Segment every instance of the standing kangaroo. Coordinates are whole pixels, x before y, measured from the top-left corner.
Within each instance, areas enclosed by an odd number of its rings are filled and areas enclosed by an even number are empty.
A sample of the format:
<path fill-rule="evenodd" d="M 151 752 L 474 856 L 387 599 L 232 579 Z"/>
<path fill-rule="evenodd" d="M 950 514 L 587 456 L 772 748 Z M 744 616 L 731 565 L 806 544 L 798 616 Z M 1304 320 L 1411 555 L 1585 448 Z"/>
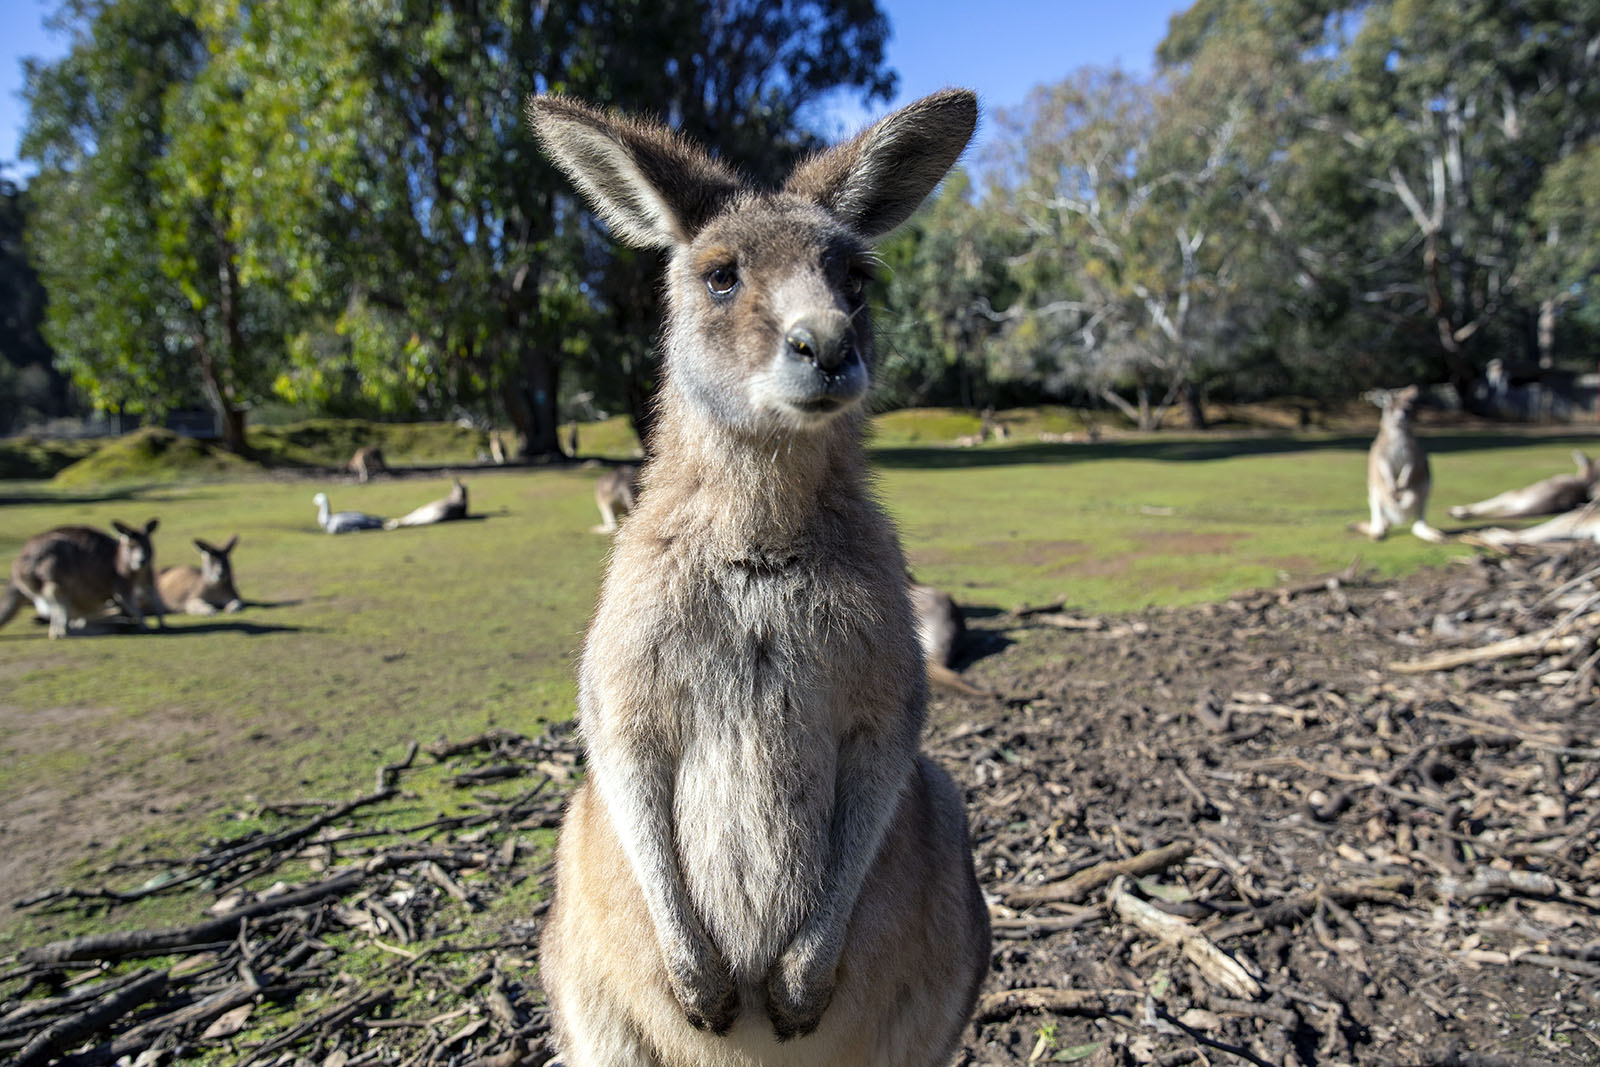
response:
<path fill-rule="evenodd" d="M 594 493 L 596 505 L 602 516 L 603 523 L 590 529 L 592 533 L 613 533 L 618 527 L 618 518 L 633 512 L 637 502 L 639 468 L 632 464 L 623 464 L 606 472 L 597 480 Z"/>
<path fill-rule="evenodd" d="M 920 1067 L 948 1061 L 989 964 L 988 915 L 974 876 L 960 793 L 918 750 L 927 688 L 896 535 L 869 492 L 861 436 L 873 345 L 864 289 L 874 261 L 866 243 L 907 220 L 964 149 L 977 121 L 974 94 L 945 90 L 887 117 L 850 142 L 802 163 L 778 191 L 758 191 L 671 131 L 553 97 L 531 99 L 528 118 L 551 156 L 587 195 L 620 241 L 669 250 L 664 385 L 639 507 L 620 529 L 580 667 L 579 717 L 590 775 L 572 796 L 559 839 L 555 896 L 544 933 L 540 967 L 567 1067 Z"/>
<path fill-rule="evenodd" d="M 1559 474 L 1548 477 L 1523 488 L 1510 490 L 1476 503 L 1449 508 L 1451 516 L 1460 519 L 1491 518 L 1522 518 L 1560 514 L 1583 506 L 1600 491 L 1600 470 L 1584 452 L 1576 450 L 1571 453 L 1576 467 L 1575 475 Z"/>
<path fill-rule="evenodd" d="M 244 606 L 234 584 L 230 556 L 239 539 L 237 533 L 220 547 L 196 538 L 193 543 L 202 554 L 202 568 L 186 565 L 164 568 L 160 573 L 157 582 L 160 598 L 169 610 L 195 615 L 211 615 L 219 611 L 236 612 Z"/>
<path fill-rule="evenodd" d="M 50 638 L 65 637 L 70 622 L 102 616 L 109 602 L 115 602 L 139 627 L 145 628 L 143 604 L 152 604 L 160 627 L 166 629 L 162 605 L 153 580 L 154 552 L 150 537 L 160 522 L 153 518 L 141 529 L 114 522 L 117 538 L 84 526 L 64 526 L 47 531 L 27 540 L 13 564 L 10 580 L 0 597 L 0 627 L 12 619 L 25 598 L 32 600 L 39 612 L 48 618 Z"/>
<path fill-rule="evenodd" d="M 375 475 L 387 470 L 381 447 L 373 446 L 364 446 L 358 448 L 346 466 L 349 471 L 356 474 L 360 483 L 365 484 Z"/>
<path fill-rule="evenodd" d="M 1356 524 L 1356 529 L 1375 540 L 1384 539 L 1390 526 L 1409 526 L 1413 535 L 1433 543 L 1445 542 L 1444 534 L 1427 524 L 1424 517 L 1431 484 L 1431 472 L 1426 452 L 1414 431 L 1414 416 L 1420 393 L 1417 386 L 1412 385 L 1398 391 L 1378 390 L 1368 394 L 1368 399 L 1381 408 L 1379 431 L 1369 451 L 1367 470 L 1367 483 L 1370 521 Z"/>

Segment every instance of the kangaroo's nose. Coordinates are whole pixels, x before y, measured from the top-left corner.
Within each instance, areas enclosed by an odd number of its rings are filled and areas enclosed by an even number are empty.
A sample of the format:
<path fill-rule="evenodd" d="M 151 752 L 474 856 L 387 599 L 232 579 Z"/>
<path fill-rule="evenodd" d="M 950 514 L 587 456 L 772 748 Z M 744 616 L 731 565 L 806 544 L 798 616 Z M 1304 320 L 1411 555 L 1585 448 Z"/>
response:
<path fill-rule="evenodd" d="M 819 369 L 829 373 L 838 370 L 852 355 L 847 329 L 848 319 L 842 313 L 806 316 L 792 324 L 786 333 L 785 340 L 790 352 L 797 357 L 813 363 Z"/>

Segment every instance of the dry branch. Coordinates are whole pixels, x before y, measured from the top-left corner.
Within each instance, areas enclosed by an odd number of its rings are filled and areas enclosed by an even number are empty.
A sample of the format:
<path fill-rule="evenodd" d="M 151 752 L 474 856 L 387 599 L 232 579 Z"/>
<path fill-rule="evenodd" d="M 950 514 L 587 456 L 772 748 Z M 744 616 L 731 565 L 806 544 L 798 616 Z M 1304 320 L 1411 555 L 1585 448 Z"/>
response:
<path fill-rule="evenodd" d="M 1193 842 L 1175 842 L 1122 860 L 1106 861 L 1076 873 L 1062 881 L 1012 890 L 1005 894 L 1006 903 L 1014 907 L 1024 907 L 1045 903 L 1077 903 L 1121 875 L 1143 875 L 1163 870 L 1188 858 L 1194 850 Z"/>

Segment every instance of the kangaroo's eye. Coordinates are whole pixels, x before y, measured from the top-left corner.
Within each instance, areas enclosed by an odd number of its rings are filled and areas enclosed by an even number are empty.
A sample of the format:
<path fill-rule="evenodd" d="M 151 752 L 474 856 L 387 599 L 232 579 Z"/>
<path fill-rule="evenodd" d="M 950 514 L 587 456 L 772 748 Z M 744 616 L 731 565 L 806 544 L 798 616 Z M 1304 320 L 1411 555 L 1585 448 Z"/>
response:
<path fill-rule="evenodd" d="M 712 269 L 706 276 L 707 289 L 715 296 L 722 297 L 730 295 L 739 284 L 739 278 L 736 268 L 731 265 L 723 265 Z"/>

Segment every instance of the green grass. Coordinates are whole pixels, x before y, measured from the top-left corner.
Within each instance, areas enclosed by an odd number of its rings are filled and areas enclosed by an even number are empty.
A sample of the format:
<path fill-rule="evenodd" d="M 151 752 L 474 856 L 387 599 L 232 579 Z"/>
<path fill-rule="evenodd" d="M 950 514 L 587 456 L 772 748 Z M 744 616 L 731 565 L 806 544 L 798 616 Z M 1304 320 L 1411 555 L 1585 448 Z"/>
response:
<path fill-rule="evenodd" d="M 370 787 L 372 767 L 397 757 L 409 740 L 462 736 L 496 725 L 529 732 L 574 712 L 574 663 L 609 545 L 591 532 L 593 469 L 507 470 L 468 477 L 476 521 L 331 538 L 315 529 L 310 494 L 326 488 L 335 508 L 395 515 L 446 492 L 444 478 L 352 484 L 280 479 L 67 491 L 49 483 L 11 483 L 0 496 L 0 559 L 11 559 L 25 537 L 56 524 L 161 521 L 157 563 L 199 562 L 189 540 L 242 535 L 234 560 L 240 591 L 253 605 L 237 615 L 173 618 L 165 635 L 120 634 L 49 642 L 27 613 L 0 632 L 0 797 L 72 820 L 104 821 L 101 845 L 62 877 L 82 879 L 89 863 L 141 849 L 180 855 L 208 836 L 238 834 L 253 799 L 348 798 Z M 1462 546 L 1430 546 L 1404 534 L 1375 545 L 1345 528 L 1364 514 L 1364 437 L 1166 437 L 1091 445 L 1008 444 L 969 449 L 886 443 L 884 433 L 874 451 L 880 496 L 896 521 L 919 579 L 948 588 L 965 606 L 1006 608 L 1062 598 L 1083 611 L 1116 611 L 1196 601 L 1341 568 L 1355 556 L 1387 575 L 1468 553 Z M 1567 452 L 1585 441 L 1572 435 L 1457 435 L 1434 435 L 1434 519 L 1447 528 L 1446 507 L 1568 468 Z M 0 944 L 37 935 L 0 918 Z"/>

